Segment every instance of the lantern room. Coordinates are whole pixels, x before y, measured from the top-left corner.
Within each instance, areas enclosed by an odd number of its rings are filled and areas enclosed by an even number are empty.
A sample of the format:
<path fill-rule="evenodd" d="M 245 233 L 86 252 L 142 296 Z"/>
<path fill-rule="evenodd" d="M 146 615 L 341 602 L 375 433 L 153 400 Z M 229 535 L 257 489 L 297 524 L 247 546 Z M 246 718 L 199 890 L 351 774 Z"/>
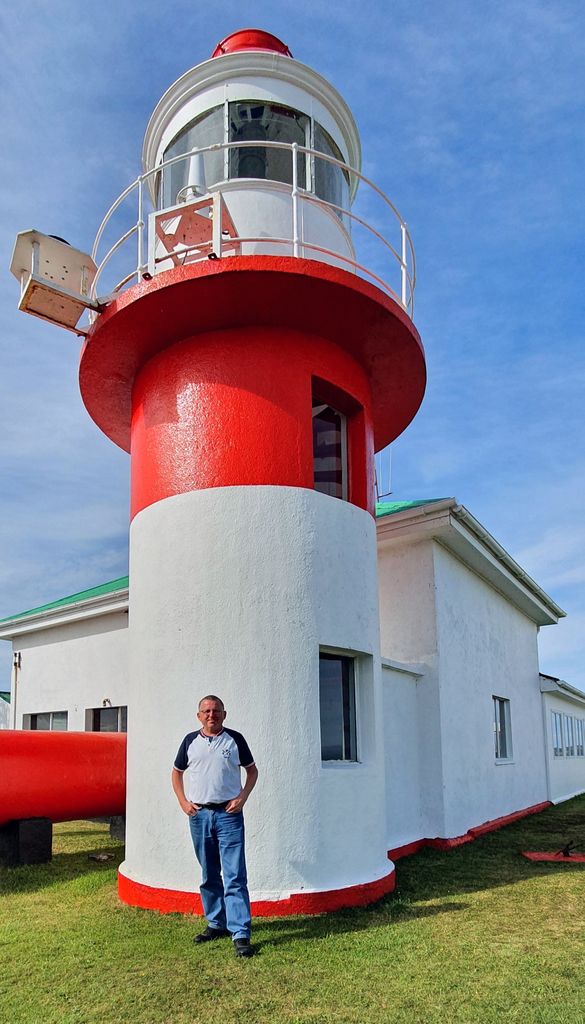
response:
<path fill-rule="evenodd" d="M 216 48 L 212 57 L 180 77 L 163 95 L 148 124 L 143 149 L 143 171 L 148 176 L 150 199 L 156 209 L 154 239 L 148 264 L 151 275 L 170 268 L 177 254 L 188 263 L 201 257 L 206 225 L 181 211 L 181 206 L 221 192 L 222 241 L 230 254 L 304 255 L 351 268 L 355 255 L 350 235 L 348 212 L 359 181 L 349 168 L 360 169 L 360 141 L 351 112 L 337 91 L 315 71 L 293 59 L 287 47 L 273 36 L 257 29 L 233 33 Z M 198 218 L 209 217 L 212 205 L 209 201 L 192 211 Z"/>

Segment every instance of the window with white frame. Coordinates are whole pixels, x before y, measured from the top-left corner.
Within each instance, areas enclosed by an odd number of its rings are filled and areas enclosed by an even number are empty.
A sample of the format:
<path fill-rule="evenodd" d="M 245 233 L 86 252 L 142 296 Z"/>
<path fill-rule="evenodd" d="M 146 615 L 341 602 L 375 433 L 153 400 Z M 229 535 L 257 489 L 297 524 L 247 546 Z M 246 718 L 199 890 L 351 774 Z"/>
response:
<path fill-rule="evenodd" d="M 319 699 L 322 761 L 357 761 L 355 675 L 355 660 L 351 657 L 339 654 L 319 652 Z"/>
<path fill-rule="evenodd" d="M 512 755 L 512 748 L 510 702 L 508 699 L 493 695 L 495 756 L 497 761 L 511 760 Z"/>
<path fill-rule="evenodd" d="M 54 711 L 56 712 L 34 713 L 23 715 L 23 729 L 36 730 L 66 731 L 68 727 L 68 711 Z"/>
<path fill-rule="evenodd" d="M 561 713 L 553 711 L 552 714 L 552 733 L 553 751 L 554 757 L 564 757 L 563 729 L 562 726 L 562 717 Z"/>
<path fill-rule="evenodd" d="M 565 750 L 565 754 L 567 757 L 571 757 L 575 755 L 574 740 L 573 717 L 568 715 L 564 715 L 564 728 Z"/>

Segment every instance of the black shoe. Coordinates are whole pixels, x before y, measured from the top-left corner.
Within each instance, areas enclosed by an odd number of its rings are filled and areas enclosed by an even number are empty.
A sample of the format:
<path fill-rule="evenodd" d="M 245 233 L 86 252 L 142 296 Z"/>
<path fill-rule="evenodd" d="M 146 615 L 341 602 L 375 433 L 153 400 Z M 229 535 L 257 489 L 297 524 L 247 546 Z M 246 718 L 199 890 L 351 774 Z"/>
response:
<path fill-rule="evenodd" d="M 208 926 L 202 933 L 196 936 L 193 941 L 196 943 L 204 943 L 228 936 L 229 932 L 227 930 L 223 929 L 212 928 Z"/>
<path fill-rule="evenodd" d="M 254 951 L 248 938 L 240 938 L 233 941 L 235 953 L 237 957 L 251 957 Z"/>

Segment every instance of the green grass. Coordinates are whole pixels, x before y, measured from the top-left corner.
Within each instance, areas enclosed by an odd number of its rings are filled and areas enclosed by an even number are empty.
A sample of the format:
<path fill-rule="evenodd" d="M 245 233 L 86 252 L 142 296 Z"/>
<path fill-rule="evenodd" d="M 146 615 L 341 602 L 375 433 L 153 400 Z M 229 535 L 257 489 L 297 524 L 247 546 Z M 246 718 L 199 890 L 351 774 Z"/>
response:
<path fill-rule="evenodd" d="M 585 1024 L 585 865 L 531 864 L 519 856 L 519 849 L 557 849 L 570 837 L 585 851 L 585 800 L 584 796 L 445 854 L 428 850 L 398 863 L 398 891 L 370 908 L 322 916 L 256 920 L 253 939 L 259 954 L 250 961 L 236 961 L 229 940 L 196 948 L 191 939 L 201 927 L 201 920 L 128 908 L 117 902 L 115 872 L 123 851 L 102 826 L 80 821 L 56 826 L 53 863 L 44 866 L 0 870 L 0 1021 L 12 1024 L 253 1024 L 264 1022 L 283 1024 L 433 1024 L 457 1022 L 497 1024 Z M 88 853 L 99 850 L 111 851 L 116 858 L 104 865 L 88 860 Z"/>

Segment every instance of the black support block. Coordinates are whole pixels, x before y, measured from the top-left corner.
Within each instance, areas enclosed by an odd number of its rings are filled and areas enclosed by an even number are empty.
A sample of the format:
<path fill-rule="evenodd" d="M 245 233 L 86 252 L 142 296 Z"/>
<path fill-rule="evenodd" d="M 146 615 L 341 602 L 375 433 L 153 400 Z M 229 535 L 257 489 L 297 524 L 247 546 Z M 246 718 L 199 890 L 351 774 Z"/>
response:
<path fill-rule="evenodd" d="M 52 821 L 47 818 L 30 818 L 12 821 L 0 827 L 0 864 L 10 867 L 49 862 L 52 857 Z"/>

